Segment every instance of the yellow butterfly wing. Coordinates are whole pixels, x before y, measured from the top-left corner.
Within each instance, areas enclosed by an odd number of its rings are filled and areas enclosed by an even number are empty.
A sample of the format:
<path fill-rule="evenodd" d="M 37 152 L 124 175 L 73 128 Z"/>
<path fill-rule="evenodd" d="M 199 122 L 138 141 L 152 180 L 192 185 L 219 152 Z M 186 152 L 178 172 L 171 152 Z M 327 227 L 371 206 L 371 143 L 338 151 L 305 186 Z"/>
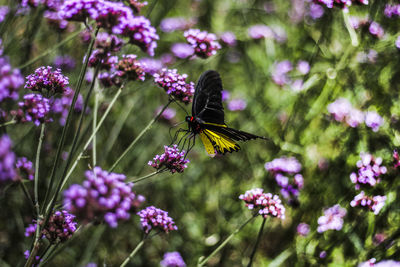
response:
<path fill-rule="evenodd" d="M 205 145 L 207 152 L 210 154 L 207 149 L 208 144 L 208 147 L 210 142 L 211 143 L 213 147 L 213 151 L 215 149 L 218 153 L 223 154 L 227 152 L 239 151 L 240 150 L 240 146 L 227 136 L 223 134 L 219 133 L 213 131 L 208 129 L 204 129 L 201 133 L 204 137 L 202 137 L 202 141 Z M 203 138 L 208 140 L 207 141 L 209 143 L 206 145 L 203 140 Z"/>
<path fill-rule="evenodd" d="M 200 132 L 199 134 L 202 141 L 207 152 L 210 156 L 215 156 L 215 151 L 214 147 L 211 142 L 209 138 L 208 138 L 204 132 Z"/>

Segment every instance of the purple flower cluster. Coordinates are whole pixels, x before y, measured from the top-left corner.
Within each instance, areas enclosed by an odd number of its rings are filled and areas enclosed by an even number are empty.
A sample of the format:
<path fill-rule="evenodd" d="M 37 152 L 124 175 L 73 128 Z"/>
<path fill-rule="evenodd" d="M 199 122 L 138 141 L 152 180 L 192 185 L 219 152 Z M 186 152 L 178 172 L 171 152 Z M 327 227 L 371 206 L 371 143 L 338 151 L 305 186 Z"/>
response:
<path fill-rule="evenodd" d="M 9 11 L 9 7 L 7 6 L 0 6 L 0 23 L 4 21 L 5 18 Z"/>
<path fill-rule="evenodd" d="M 248 34 L 250 38 L 255 39 L 273 39 L 280 43 L 284 43 L 287 39 L 287 35 L 284 29 L 280 27 L 276 26 L 274 27 L 270 27 L 266 25 L 262 24 L 255 24 L 257 25 L 250 26 L 248 29 Z"/>
<path fill-rule="evenodd" d="M 319 217 L 318 221 L 319 227 L 318 225 L 317 231 L 320 233 L 324 232 L 328 230 L 336 230 L 338 231 L 342 229 L 343 223 L 343 217 L 346 215 L 347 211 L 338 204 L 335 205 L 325 210 L 324 211 L 324 215 L 320 217 Z"/>
<path fill-rule="evenodd" d="M 44 2 L 46 9 L 44 13 L 44 17 L 45 17 L 47 22 L 55 31 L 62 32 L 66 30 L 68 26 L 68 21 L 62 18 L 59 12 L 59 11 L 63 4 L 64 0 L 46 0 Z"/>
<path fill-rule="evenodd" d="M 123 58 L 120 60 L 118 62 L 114 67 L 116 71 L 115 72 L 115 76 L 119 78 L 117 80 L 123 79 L 135 81 L 135 80 L 139 80 L 144 81 L 145 79 L 145 72 L 143 68 L 142 69 L 142 64 L 137 60 L 137 56 L 132 54 L 128 55 L 123 55 Z M 119 84 L 115 79 L 114 83 L 118 85 Z"/>
<path fill-rule="evenodd" d="M 182 75 L 178 74 L 176 69 L 169 69 L 163 68 L 160 72 L 153 75 L 155 83 L 156 83 L 166 91 L 170 95 L 186 104 L 191 102 L 191 99 L 194 94 L 195 90 L 193 82 L 186 83 L 187 74 Z"/>
<path fill-rule="evenodd" d="M 147 1 L 143 2 L 142 2 L 135 0 L 128 0 L 129 5 L 134 12 L 136 13 L 140 13 L 140 11 L 143 7 L 147 5 L 148 3 Z"/>
<path fill-rule="evenodd" d="M 178 147 L 179 146 L 175 145 L 171 147 L 168 146 L 164 146 L 164 153 L 160 155 L 156 155 L 153 159 L 153 161 L 149 161 L 148 164 L 158 170 L 165 167 L 166 169 L 170 170 L 171 173 L 176 173 L 174 172 L 182 173 L 187 166 L 186 164 L 189 163 L 189 160 L 185 159 L 185 151 L 183 150 L 180 152 Z"/>
<path fill-rule="evenodd" d="M 94 46 L 98 51 L 99 49 L 99 53 L 105 57 L 106 56 L 111 52 L 119 52 L 123 46 L 124 45 L 124 41 L 116 36 L 116 35 L 109 34 L 105 32 L 102 32 L 97 35 Z"/>
<path fill-rule="evenodd" d="M 70 71 L 74 69 L 76 64 L 74 59 L 70 56 L 66 55 L 62 56 L 56 56 L 53 62 L 54 65 L 57 69 L 61 69 L 65 71 Z"/>
<path fill-rule="evenodd" d="M 237 40 L 236 36 L 233 32 L 227 31 L 228 32 L 224 32 L 220 35 L 220 39 L 225 45 L 230 46 L 236 46 L 237 42 Z"/>
<path fill-rule="evenodd" d="M 180 253 L 175 251 L 176 252 L 168 252 L 164 254 L 163 259 L 160 263 L 160 266 L 163 267 L 186 267 L 186 265 L 181 256 Z"/>
<path fill-rule="evenodd" d="M 263 193 L 263 189 L 259 188 L 255 188 L 247 191 L 239 196 L 239 199 L 244 200 L 245 204 L 250 210 L 255 209 L 259 209 L 258 213 L 265 218 L 269 216 L 278 217 L 276 218 L 285 219 L 285 207 L 281 203 L 281 201 L 277 195 L 273 195 L 270 193 Z"/>
<path fill-rule="evenodd" d="M 368 5 L 368 0 L 314 0 L 314 2 L 325 6 L 328 8 L 331 8 L 336 7 L 341 8 L 345 10 L 348 10 L 349 6 L 350 6 L 353 4 L 359 4 Z"/>
<path fill-rule="evenodd" d="M 297 227 L 297 233 L 302 236 L 307 236 L 309 234 L 310 230 L 310 226 L 306 223 L 300 223 Z"/>
<path fill-rule="evenodd" d="M 153 57 L 154 51 L 157 45 L 156 42 L 159 38 L 154 27 L 152 27 L 149 20 L 144 17 L 140 16 L 137 17 L 133 15 L 132 9 L 131 9 L 123 4 L 104 0 L 67 0 L 61 8 L 59 14 L 60 12 L 61 17 L 67 20 L 80 21 L 84 22 L 88 18 L 95 20 L 98 26 L 104 28 L 110 32 L 122 35 L 129 38 L 131 43 L 139 46 L 144 51 Z M 131 4 L 135 4 L 134 2 L 131 1 Z"/>
<path fill-rule="evenodd" d="M 295 91 L 301 91 L 303 88 L 303 80 L 299 79 L 292 81 L 289 75 L 294 69 L 292 64 L 290 61 L 286 60 L 285 61 L 277 62 L 274 67 L 274 69 L 272 72 L 272 78 L 273 82 L 280 86 L 289 85 L 292 90 Z M 310 70 L 310 66 L 308 62 L 303 60 L 300 60 L 297 64 L 296 71 L 297 69 L 297 75 L 304 75 L 308 74 Z"/>
<path fill-rule="evenodd" d="M 37 127 L 42 123 L 50 122 L 53 120 L 48 117 L 50 111 L 50 107 L 49 100 L 41 95 L 37 94 L 28 94 L 24 96 L 24 101 L 18 103 L 19 109 L 15 111 L 11 111 L 11 115 L 15 116 L 16 121 L 21 122 L 33 122 Z"/>
<path fill-rule="evenodd" d="M 356 60 L 360 63 L 368 63 L 372 64 L 376 63 L 376 61 L 378 56 L 378 52 L 377 51 L 373 49 L 369 49 L 368 51 L 362 51 L 358 52 L 356 56 Z"/>
<path fill-rule="evenodd" d="M 350 176 L 351 181 L 355 184 L 355 190 L 359 190 L 362 185 L 366 185 L 373 186 L 380 182 L 380 175 L 387 173 L 387 168 L 384 166 L 380 166 L 382 162 L 382 158 L 379 157 L 375 159 L 371 154 L 367 153 L 360 153 L 361 160 L 357 161 L 357 166 L 359 169 L 357 173 L 353 172 Z"/>
<path fill-rule="evenodd" d="M 166 108 L 162 114 L 161 115 L 159 119 L 170 124 L 174 124 L 174 119 L 176 115 L 176 110 L 171 108 Z M 156 110 L 155 114 L 158 115 L 163 108 L 163 106 L 159 106 Z"/>
<path fill-rule="evenodd" d="M 304 181 L 303 176 L 299 173 L 301 169 L 301 165 L 296 158 L 292 157 L 289 158 L 285 157 L 274 159 L 274 160 L 265 164 L 265 169 L 273 174 L 277 183 L 281 188 L 281 193 L 285 199 L 289 200 L 289 203 L 293 204 L 297 203 L 299 192 L 304 186 Z M 287 175 L 293 175 L 293 180 L 292 183 Z"/>
<path fill-rule="evenodd" d="M 335 120 L 341 122 L 345 121 L 349 126 L 354 128 L 358 126 L 365 121 L 366 126 L 370 128 L 375 132 L 379 130 L 380 127 L 384 122 L 383 118 L 376 112 L 372 111 L 363 112 L 353 107 L 347 99 L 343 98 L 339 98 L 333 102 L 329 104 L 327 108 L 329 113 L 332 115 Z"/>
<path fill-rule="evenodd" d="M 176 43 L 171 46 L 171 52 L 173 53 L 175 57 L 180 58 L 186 58 L 192 56 L 194 53 L 194 49 L 190 44 L 184 43 Z"/>
<path fill-rule="evenodd" d="M 33 163 L 30 161 L 25 157 L 20 157 L 22 158 L 18 158 L 16 163 L 16 167 L 19 172 L 19 176 L 20 174 L 21 178 L 24 177 L 28 178 L 30 180 L 34 180 L 34 177 L 35 171 L 33 167 Z"/>
<path fill-rule="evenodd" d="M 141 225 L 146 234 L 148 234 L 152 229 L 156 229 L 167 233 L 171 231 L 176 230 L 178 229 L 174 222 L 172 218 L 168 216 L 168 212 L 164 211 L 153 206 L 150 206 L 142 210 L 137 213 L 140 217 Z"/>
<path fill-rule="evenodd" d="M 21 74 L 19 69 L 13 69 L 10 64 L 6 57 L 0 57 L 0 102 L 6 99 L 18 100 L 18 88 L 23 85 L 24 79 Z M 1 40 L 0 38 L 0 53 L 1 51 Z"/>
<path fill-rule="evenodd" d="M 217 40 L 217 38 L 215 34 L 209 33 L 205 31 L 201 31 L 198 29 L 190 29 L 184 32 L 184 38 L 185 36 L 187 42 L 193 47 L 195 55 L 196 55 L 201 58 L 207 58 L 217 53 L 217 50 L 221 49 L 221 47 Z"/>
<path fill-rule="evenodd" d="M 27 81 L 24 88 L 34 91 L 42 92 L 45 91 L 50 94 L 63 93 L 66 89 L 66 88 L 69 83 L 68 78 L 62 74 L 60 68 L 53 71 L 51 66 L 37 68 L 34 73 L 26 77 Z"/>
<path fill-rule="evenodd" d="M 160 26 L 161 30 L 164 32 L 171 32 L 179 30 L 186 30 L 195 25 L 196 24 L 196 20 L 192 19 L 186 19 L 182 17 L 169 17 L 171 18 L 166 18 L 161 21 Z"/>
<path fill-rule="evenodd" d="M 132 190 L 133 184 L 127 184 L 123 181 L 127 178 L 123 174 L 111 173 L 103 170 L 99 167 L 94 167 L 93 170 L 89 170 L 85 172 L 86 179 L 82 185 L 74 184 L 64 192 L 64 202 L 66 209 L 74 214 L 85 223 L 95 220 L 100 220 L 104 219 L 112 228 L 117 227 L 119 220 L 126 220 L 130 218 L 130 211 L 137 208 L 144 201 L 144 197 L 140 195 L 136 195 Z"/>
<path fill-rule="evenodd" d="M 64 94 L 59 98 L 54 99 L 54 101 L 52 105 L 52 112 L 56 114 L 61 114 L 61 116 L 59 120 L 60 125 L 63 126 L 65 125 L 69 110 L 70 105 L 71 106 L 74 94 L 74 92 L 71 88 L 67 87 Z M 81 94 L 79 94 L 74 107 L 73 111 L 78 113 L 82 111 L 83 107 L 83 98 Z"/>
<path fill-rule="evenodd" d="M 361 191 L 358 195 L 354 197 L 354 198 L 350 203 L 351 207 L 361 206 L 366 208 L 371 211 L 373 211 L 375 215 L 377 215 L 383 207 L 385 205 L 386 197 L 387 196 L 379 196 L 381 195 L 371 197 L 365 195 L 364 191 Z"/>
<path fill-rule="evenodd" d="M 163 68 L 163 63 L 161 60 L 152 58 L 141 58 L 139 61 L 145 73 L 148 74 L 153 75 L 158 72 Z"/>
<path fill-rule="evenodd" d="M 324 13 L 324 9 L 322 6 L 309 1 L 299 0 L 292 0 L 291 3 L 292 8 L 289 12 L 290 20 L 296 24 L 304 20 L 304 18 L 310 17 L 313 21 L 322 17 Z"/>
<path fill-rule="evenodd" d="M 2 135 L 0 138 L 0 184 L 3 184 L 16 179 L 15 162 L 16 157 L 13 151 L 12 150 L 12 144 L 11 139 L 7 136 L 9 135 Z"/>
<path fill-rule="evenodd" d="M 367 29 L 370 34 L 375 37 L 379 39 L 381 39 L 384 35 L 384 30 L 381 26 L 381 25 L 374 21 L 368 20 L 370 19 L 366 19 L 355 17 L 350 17 L 350 22 L 351 26 L 355 29 Z"/>
<path fill-rule="evenodd" d="M 247 105 L 246 101 L 238 98 L 239 99 L 233 99 L 228 102 L 228 109 L 231 111 L 240 111 L 245 109 Z"/>
<path fill-rule="evenodd" d="M 384 13 L 386 17 L 391 18 L 396 17 L 400 17 L 400 4 L 390 5 L 388 3 L 385 7 Z"/>
<path fill-rule="evenodd" d="M 42 229 L 41 234 L 42 238 L 47 238 L 50 243 L 54 244 L 61 243 L 66 241 L 73 235 L 76 230 L 76 226 L 77 224 L 74 220 L 75 216 L 71 214 L 64 210 L 60 211 L 57 211 L 50 216 L 48 223 L 44 229 Z M 25 236 L 28 237 L 34 235 L 37 225 L 35 221 L 33 221 L 34 223 L 29 225 L 25 230 Z"/>
<path fill-rule="evenodd" d="M 100 69 L 103 70 L 111 70 L 113 67 L 118 61 L 118 57 L 116 56 L 112 56 L 111 53 L 103 54 L 101 50 L 100 50 L 95 49 L 92 53 L 89 58 L 88 65 L 89 67 L 93 67 L 93 68 L 100 64 Z"/>

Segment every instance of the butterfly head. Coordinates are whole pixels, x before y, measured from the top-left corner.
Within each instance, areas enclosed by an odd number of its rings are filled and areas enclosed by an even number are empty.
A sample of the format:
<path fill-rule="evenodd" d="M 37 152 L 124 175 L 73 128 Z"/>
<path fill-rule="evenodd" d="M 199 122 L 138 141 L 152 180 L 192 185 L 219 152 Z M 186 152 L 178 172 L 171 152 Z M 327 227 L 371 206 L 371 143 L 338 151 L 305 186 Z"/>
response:
<path fill-rule="evenodd" d="M 194 121 L 194 117 L 192 116 L 186 116 L 185 119 L 186 122 L 190 123 Z"/>

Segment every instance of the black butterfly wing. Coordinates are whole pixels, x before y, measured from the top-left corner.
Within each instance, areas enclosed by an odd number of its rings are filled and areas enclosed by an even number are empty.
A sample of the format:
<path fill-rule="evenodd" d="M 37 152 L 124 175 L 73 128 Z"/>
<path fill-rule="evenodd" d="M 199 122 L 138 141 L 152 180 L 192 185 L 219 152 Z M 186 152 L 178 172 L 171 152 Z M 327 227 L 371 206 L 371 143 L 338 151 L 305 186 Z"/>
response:
<path fill-rule="evenodd" d="M 222 102 L 222 82 L 219 73 L 213 70 L 208 70 L 201 75 L 197 83 L 193 100 L 192 109 L 192 116 L 196 118 L 200 118 L 203 122 L 213 123 L 217 124 L 224 125 L 224 112 Z"/>

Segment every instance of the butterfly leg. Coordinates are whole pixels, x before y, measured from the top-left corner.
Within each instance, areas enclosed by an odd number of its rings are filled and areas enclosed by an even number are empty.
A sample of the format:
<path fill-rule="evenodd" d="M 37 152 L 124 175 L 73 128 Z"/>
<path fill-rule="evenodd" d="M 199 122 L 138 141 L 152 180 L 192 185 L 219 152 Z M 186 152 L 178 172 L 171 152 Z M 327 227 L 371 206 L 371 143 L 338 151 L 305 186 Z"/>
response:
<path fill-rule="evenodd" d="M 195 144 L 195 134 L 192 134 L 189 138 L 189 142 L 187 152 L 186 151 L 184 159 L 185 157 L 185 160 L 187 156 L 194 146 Z M 190 143 L 190 142 L 192 142 L 191 146 Z"/>
<path fill-rule="evenodd" d="M 180 133 L 184 131 L 188 131 L 186 130 L 181 128 L 179 129 L 175 132 L 175 133 L 173 138 L 171 138 L 172 140 L 170 146 L 176 141 Z M 170 137 L 172 137 L 170 133 L 169 131 Z M 171 127 L 170 129 L 172 129 Z"/>
<path fill-rule="evenodd" d="M 177 142 L 178 147 L 179 147 L 182 141 L 183 140 L 184 140 L 184 144 L 185 144 L 187 137 L 191 132 L 188 130 L 184 130 L 182 129 L 185 133 L 179 140 L 178 144 Z M 184 147 L 184 146 L 185 145 L 181 146 Z"/>

